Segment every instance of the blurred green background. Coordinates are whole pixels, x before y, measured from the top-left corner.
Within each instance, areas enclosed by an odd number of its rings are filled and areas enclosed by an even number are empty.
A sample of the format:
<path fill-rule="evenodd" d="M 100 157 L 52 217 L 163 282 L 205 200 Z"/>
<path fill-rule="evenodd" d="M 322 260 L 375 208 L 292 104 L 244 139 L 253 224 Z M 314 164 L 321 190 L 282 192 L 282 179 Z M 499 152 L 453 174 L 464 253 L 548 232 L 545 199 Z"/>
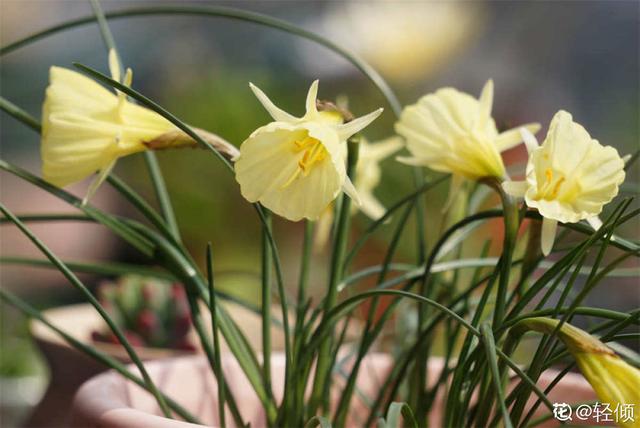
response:
<path fill-rule="evenodd" d="M 501 128 L 535 120 L 543 124 L 542 139 L 552 115 L 563 107 L 597 139 L 627 155 L 639 148 L 639 7 L 637 1 L 409 2 L 285 2 L 184 2 L 180 5 L 225 5 L 265 13 L 320 33 L 339 44 L 357 51 L 386 77 L 404 105 L 444 85 L 477 95 L 487 78 L 495 80 L 494 116 Z M 125 18 L 110 23 L 125 65 L 135 70 L 133 86 L 190 124 L 215 132 L 237 145 L 269 118 L 250 92 L 248 82 L 256 83 L 281 107 L 295 114 L 302 113 L 305 93 L 312 79 L 320 78 L 320 98 L 331 100 L 340 95 L 348 96 L 351 110 L 358 116 L 383 105 L 386 113 L 366 131 L 371 142 L 392 135 L 394 118 L 382 95 L 351 65 L 328 50 L 288 34 L 244 22 L 188 16 Z M 237 184 L 214 157 L 198 150 L 181 150 L 159 154 L 185 242 L 198 260 L 202 260 L 206 241 L 212 241 L 223 288 L 258 302 L 259 224 L 251 206 L 240 197 Z M 106 56 L 97 25 L 86 25 L 46 39 L 2 57 L 0 65 L 1 94 L 39 118 L 50 65 L 69 67 L 76 61 L 106 71 Z M 63 259 L 141 262 L 140 256 L 98 226 L 59 224 L 32 227 Z M 3 46 L 39 30 L 92 12 L 88 2 L 55 0 L 1 0 L 0 5 L 0 36 Z M 81 300 L 57 272 L 2 265 L 2 286 L 18 292 L 43 308 Z M 39 174 L 38 136 L 5 114 L 0 112 L 1 157 Z M 0 190 L 3 202 L 16 213 L 69 211 L 62 203 L 3 173 Z M 638 277 L 617 280 L 589 297 L 600 306 L 626 310 L 640 306 Z M 276 220 L 276 232 L 289 285 L 296 284 L 302 225 Z M 410 169 L 389 160 L 384 163 L 384 178 L 376 193 L 387 206 L 412 189 Z M 153 195 L 141 155 L 119 161 L 115 172 L 153 201 Z M 1 256 L 29 255 L 39 257 L 31 245 L 9 226 L 2 226 Z M 134 215 L 132 208 L 105 184 L 93 201 L 101 208 L 124 215 Z M 19 316 L 3 307 L 2 349 L 19 349 Z M 428 241 L 441 231 L 440 208 L 446 197 L 446 185 L 428 199 Z M 376 235 L 356 262 L 360 267 L 378 262 L 384 254 L 386 230 Z M 323 293 L 327 251 L 314 256 L 311 287 L 315 296 Z M 102 1 L 105 10 L 171 4 L 162 1 Z M 12 361 L 7 351 L 1 354 L 0 375 L 31 371 Z M 398 260 L 413 260 L 414 235 L 410 229 L 400 248 Z M 506 161 L 517 176 L 526 158 L 521 149 L 506 154 Z M 628 175 L 622 194 L 637 193 L 639 171 L 637 163 Z M 623 233 L 637 240 L 638 222 L 627 224 Z M 353 232 L 354 236 L 370 222 L 359 213 Z M 87 183 L 71 187 L 80 196 Z M 490 223 L 476 234 L 480 235 L 496 227 Z M 93 285 L 99 278 L 83 276 Z M 637 267 L 636 260 L 626 267 Z"/>

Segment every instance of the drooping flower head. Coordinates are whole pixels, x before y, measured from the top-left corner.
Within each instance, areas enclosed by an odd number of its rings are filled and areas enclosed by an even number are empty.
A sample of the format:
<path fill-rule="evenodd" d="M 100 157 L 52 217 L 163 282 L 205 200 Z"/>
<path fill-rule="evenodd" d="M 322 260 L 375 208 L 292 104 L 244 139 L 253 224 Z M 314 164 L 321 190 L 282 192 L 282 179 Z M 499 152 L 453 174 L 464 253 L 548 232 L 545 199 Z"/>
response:
<path fill-rule="evenodd" d="M 479 99 L 452 88 L 443 88 L 421 98 L 417 103 L 407 107 L 403 111 L 400 119 L 395 126 L 396 132 L 406 139 L 408 149 L 412 156 L 399 158 L 400 161 L 412 165 L 425 166 L 437 171 L 453 174 L 456 181 L 462 178 L 474 180 L 490 177 L 502 178 L 507 174 L 500 153 L 521 143 L 522 139 L 516 128 L 499 134 L 491 113 L 493 98 L 493 83 L 490 79 L 485 85 Z M 538 124 L 523 125 L 533 133 L 540 129 Z"/>
<path fill-rule="evenodd" d="M 640 370 L 630 365 L 617 355 L 607 346 L 594 336 L 568 323 L 563 323 L 557 332 L 557 336 L 565 345 L 574 358 L 583 375 L 591 385 L 603 404 L 608 404 L 612 412 L 624 405 L 637 405 L 640 401 Z M 520 321 L 512 329 L 512 333 L 519 334 L 528 330 L 551 334 L 555 332 L 560 322 L 559 320 L 543 317 L 535 317 Z M 616 423 L 623 427 L 636 428 L 640 426 L 640 421 L 636 418 L 619 418 Z"/>
<path fill-rule="evenodd" d="M 145 150 L 144 142 L 148 142 L 168 132 L 178 130 L 175 126 L 158 114 L 148 109 L 128 101 L 125 94 L 117 91 L 113 93 L 89 78 L 77 72 L 59 67 L 50 67 L 50 83 L 47 89 L 43 109 L 41 145 L 42 173 L 45 180 L 59 187 L 63 187 L 82 180 L 99 171 L 98 176 L 91 185 L 87 198 L 91 196 L 113 167 L 118 158 Z M 116 53 L 112 50 L 109 55 L 110 72 L 114 80 L 120 81 L 120 67 Z M 128 68 L 122 82 L 127 86 L 131 86 L 132 70 Z M 185 141 L 190 139 L 183 133 Z"/>
<path fill-rule="evenodd" d="M 240 155 L 235 163 L 236 179 L 240 185 L 242 195 L 250 202 L 259 202 L 275 213 L 294 222 L 304 218 L 315 220 L 342 190 L 359 204 L 357 193 L 346 173 L 344 146 L 348 138 L 370 124 L 383 110 L 379 109 L 365 116 L 343 123 L 343 117 L 336 112 L 318 111 L 316 104 L 318 81 L 314 81 L 307 94 L 305 115 L 298 118 L 276 107 L 260 89 L 251 84 L 252 91 L 275 121 L 255 130 L 240 146 Z"/>
<path fill-rule="evenodd" d="M 571 114 L 561 109 L 552 119 L 546 139 L 540 147 L 534 136 L 523 130 L 523 134 L 529 154 L 525 181 L 507 181 L 502 184 L 505 191 L 513 196 L 524 197 L 527 206 L 537 209 L 543 217 L 542 240 L 542 253 L 548 255 L 553 245 L 557 223 L 575 223 L 581 220 L 588 220 L 596 229 L 600 223 L 597 217 L 604 205 L 611 201 L 618 193 L 618 189 L 625 177 L 624 162 L 614 147 L 602 145 L 590 136 L 583 126 L 573 121 Z"/>

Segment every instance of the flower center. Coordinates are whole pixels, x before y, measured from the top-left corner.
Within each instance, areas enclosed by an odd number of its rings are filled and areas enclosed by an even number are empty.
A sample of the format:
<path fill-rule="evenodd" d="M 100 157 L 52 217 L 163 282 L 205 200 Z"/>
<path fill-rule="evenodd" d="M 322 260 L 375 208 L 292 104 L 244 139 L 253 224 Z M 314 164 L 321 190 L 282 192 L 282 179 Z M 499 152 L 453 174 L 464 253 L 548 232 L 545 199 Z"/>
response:
<path fill-rule="evenodd" d="M 296 170 L 293 173 L 281 188 L 284 189 L 293 183 L 301 174 L 305 177 L 308 175 L 314 165 L 318 164 L 326 158 L 328 154 L 321 142 L 317 139 L 308 136 L 302 139 L 294 141 L 293 153 L 305 152 L 298 161 Z"/>
<path fill-rule="evenodd" d="M 543 184 L 538 191 L 538 199 L 542 199 L 551 200 L 556 199 L 560 191 L 561 186 L 565 181 L 565 177 L 560 175 L 558 178 L 554 177 L 554 173 L 550 167 L 545 170 L 545 180 Z"/>

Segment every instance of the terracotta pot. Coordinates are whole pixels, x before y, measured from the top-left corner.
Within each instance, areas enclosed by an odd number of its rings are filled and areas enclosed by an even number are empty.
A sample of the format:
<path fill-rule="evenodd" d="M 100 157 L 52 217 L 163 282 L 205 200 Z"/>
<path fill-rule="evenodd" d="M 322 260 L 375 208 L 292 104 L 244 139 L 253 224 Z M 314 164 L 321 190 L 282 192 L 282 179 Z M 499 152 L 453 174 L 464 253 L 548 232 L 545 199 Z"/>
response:
<path fill-rule="evenodd" d="M 30 330 L 35 342 L 42 353 L 50 370 L 50 383 L 42 399 L 29 418 L 25 426 L 42 427 L 65 426 L 73 397 L 82 383 L 99 373 L 109 369 L 70 346 L 54 332 L 39 321 L 35 320 L 30 323 Z M 120 345 L 92 342 L 91 332 L 104 328 L 104 321 L 90 304 L 77 304 L 51 309 L 44 312 L 43 316 L 56 326 L 80 341 L 87 343 L 125 363 L 131 362 L 125 350 Z M 261 350 L 260 329 L 261 318 L 253 312 L 237 304 L 225 302 L 225 307 L 243 331 L 247 332 L 248 340 L 255 349 Z M 143 361 L 149 361 L 193 354 L 193 352 L 156 348 L 140 347 L 135 349 Z M 283 332 L 275 326 L 272 331 L 274 350 L 284 345 Z M 199 345 L 199 341 L 192 332 L 192 343 Z"/>
<path fill-rule="evenodd" d="M 200 426 L 162 417 L 154 399 L 145 391 L 112 371 L 97 376 L 85 383 L 78 392 L 73 403 L 71 427 L 130 428 L 156 427 L 161 428 L 183 428 Z M 217 404 L 217 390 L 206 360 L 200 356 L 150 362 L 147 367 L 152 377 L 157 381 L 160 388 L 200 419 L 207 427 L 218 423 Z M 264 414 L 257 398 L 234 358 L 227 354 L 223 360 L 223 366 L 228 384 L 237 400 L 241 402 L 241 410 L 245 422 L 249 422 L 252 427 L 264 427 Z M 363 361 L 357 385 L 363 396 L 374 397 L 379 390 L 380 382 L 393 363 L 392 358 L 386 354 L 371 354 Z M 577 374 L 567 374 L 549 395 L 551 401 L 574 403 L 596 399 L 592 389 L 583 377 Z M 361 426 L 368 411 L 359 394 L 354 394 L 348 421 L 348 426 Z M 284 358 L 283 354 L 274 354 L 272 360 L 274 394 L 279 398 L 283 390 Z M 438 427 L 443 401 L 438 398 L 430 415 L 431 426 Z M 429 363 L 429 377 L 432 382 L 442 369 L 442 360 L 433 358 Z M 550 370 L 543 374 L 538 384 L 544 388 L 557 375 L 558 371 Z M 338 398 L 342 385 L 339 380 L 334 392 Z M 227 412 L 227 423 L 232 426 L 232 420 Z M 544 426 L 559 425 L 552 420 Z M 546 409 L 540 407 L 540 414 L 546 413 Z"/>

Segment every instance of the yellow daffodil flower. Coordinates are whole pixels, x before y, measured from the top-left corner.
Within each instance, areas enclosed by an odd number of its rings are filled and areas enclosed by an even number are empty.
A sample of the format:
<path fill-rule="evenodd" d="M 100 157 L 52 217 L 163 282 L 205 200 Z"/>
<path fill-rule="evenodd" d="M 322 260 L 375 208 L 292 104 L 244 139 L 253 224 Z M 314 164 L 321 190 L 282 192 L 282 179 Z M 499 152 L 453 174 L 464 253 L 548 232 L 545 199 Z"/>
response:
<path fill-rule="evenodd" d="M 50 83 L 47 89 L 43 109 L 41 145 L 42 173 L 45 180 L 59 187 L 63 187 L 82 180 L 98 171 L 98 176 L 91 185 L 85 200 L 89 198 L 110 172 L 118 158 L 145 150 L 145 144 L 168 132 L 178 130 L 175 126 L 158 114 L 148 109 L 129 102 L 122 92 L 113 93 L 89 78 L 77 72 L 59 67 L 50 67 Z M 109 64 L 113 80 L 120 81 L 120 67 L 116 53 L 112 50 L 109 55 Z M 181 138 L 174 138 L 171 144 L 193 143 L 186 135 L 181 133 Z M 132 79 L 132 70 L 128 68 L 122 83 L 130 87 Z"/>
<path fill-rule="evenodd" d="M 522 142 L 522 138 L 517 128 L 499 134 L 491 113 L 493 101 L 493 83 L 490 79 L 483 88 L 479 99 L 452 88 L 442 88 L 433 93 L 422 97 L 417 103 L 405 108 L 395 127 L 397 133 L 405 138 L 411 157 L 398 157 L 399 161 L 410 165 L 425 166 L 437 171 L 453 174 L 450 194 L 455 194 L 462 184 L 463 179 L 477 180 L 490 177 L 503 178 L 507 175 L 500 153 L 516 146 Z M 541 127 L 535 123 L 522 126 L 534 133 Z"/>
<path fill-rule="evenodd" d="M 574 358 L 583 375 L 591 385 L 602 402 L 608 404 L 611 411 L 624 405 L 630 405 L 637 406 L 640 402 L 640 370 L 628 364 L 598 339 L 577 327 L 564 323 L 560 328 L 557 334 Z M 525 319 L 513 327 L 516 334 L 529 330 L 550 334 L 555 330 L 560 321 L 555 319 L 541 317 Z M 623 427 L 640 427 L 640 417 L 625 419 L 618 419 L 617 423 Z"/>
<path fill-rule="evenodd" d="M 346 123 L 338 112 L 320 112 L 316 106 L 318 81 L 314 81 L 307 94 L 305 115 L 299 118 L 293 116 L 275 106 L 261 90 L 251 83 L 250 87 L 274 121 L 256 130 L 241 144 L 239 156 L 235 165 L 236 179 L 240 185 L 242 195 L 250 202 L 259 202 L 275 213 L 294 222 L 304 218 L 316 220 L 342 190 L 359 204 L 357 192 L 346 174 L 344 147 L 347 139 L 365 127 L 381 114 L 382 108 Z"/>
<path fill-rule="evenodd" d="M 598 215 L 604 206 L 618 194 L 618 189 L 625 177 L 624 162 L 614 147 L 602 145 L 591 137 L 585 128 L 573 121 L 571 114 L 561 110 L 552 119 L 546 139 L 540 147 L 534 136 L 524 130 L 522 132 L 529 154 L 525 181 L 507 181 L 503 183 L 504 190 L 511 195 L 524 198 L 527 206 L 537 209 L 543 217 L 541 241 L 543 255 L 548 255 L 552 249 L 558 222 L 567 223 L 575 223 L 581 220 L 587 220 L 596 230 L 601 224 Z"/>

